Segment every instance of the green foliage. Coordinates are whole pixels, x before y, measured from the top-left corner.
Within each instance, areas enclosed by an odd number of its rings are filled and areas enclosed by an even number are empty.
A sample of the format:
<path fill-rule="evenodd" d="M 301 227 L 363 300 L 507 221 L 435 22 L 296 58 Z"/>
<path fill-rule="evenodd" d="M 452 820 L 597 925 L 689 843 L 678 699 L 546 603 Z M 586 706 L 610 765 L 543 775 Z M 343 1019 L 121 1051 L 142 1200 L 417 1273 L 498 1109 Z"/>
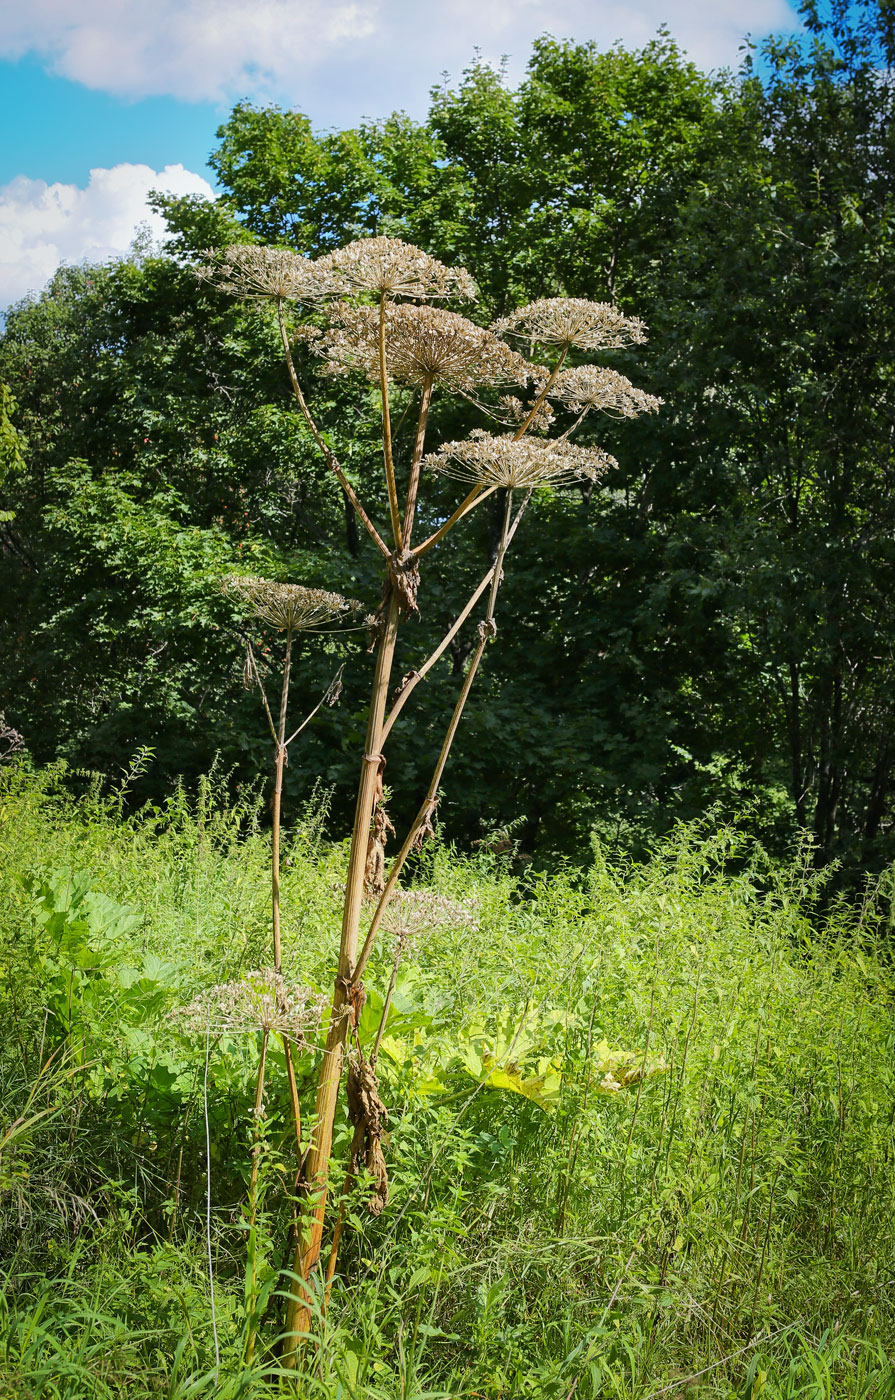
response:
<path fill-rule="evenodd" d="M 676 820 L 749 808 L 762 838 L 782 851 L 799 827 L 813 831 L 819 863 L 840 862 L 843 884 L 891 858 L 893 789 L 891 436 L 893 263 L 890 18 L 883 5 L 824 9 L 806 6 L 807 40 L 771 44 L 737 76 L 700 74 L 664 32 L 638 52 L 541 38 L 517 89 L 486 64 L 474 63 L 455 88 L 436 88 L 426 124 L 400 117 L 317 136 L 302 114 L 240 104 L 222 127 L 213 161 L 224 191 L 216 204 L 160 198 L 177 256 L 60 272 L 44 296 L 10 311 L 0 346 L 0 374 L 17 399 L 15 422 L 29 449 L 2 489 L 3 604 L 0 608 L 0 705 L 41 763 L 63 754 L 80 765 L 146 741 L 156 750 L 153 793 L 159 797 L 177 773 L 201 773 L 219 751 L 239 782 L 264 745 L 263 717 L 233 705 L 237 638 L 218 648 L 183 624 L 185 602 L 211 621 L 204 566 L 158 594 L 139 574 L 166 554 L 169 579 L 177 572 L 181 536 L 224 566 L 247 555 L 280 576 L 338 589 L 375 605 L 375 559 L 291 410 L 272 321 L 197 282 L 187 264 L 200 248 L 260 237 L 314 254 L 359 234 L 394 232 L 472 270 L 481 287 L 483 321 L 515 300 L 559 292 L 607 299 L 645 316 L 653 334 L 635 377 L 667 400 L 661 416 L 599 433 L 621 462 L 604 490 L 533 502 L 505 585 L 509 617 L 471 706 L 440 811 L 453 836 L 483 839 L 482 811 L 500 827 L 523 816 L 522 855 L 586 857 L 592 831 L 639 855 Z M 434 558 L 406 666 L 417 664 L 452 619 L 495 548 L 499 502 L 448 539 Z M 414 810 L 437 743 L 435 723 L 468 655 L 460 638 L 415 697 L 400 770 L 388 773 L 398 815 Z M 364 500 L 379 465 L 373 400 L 327 382 L 314 384 L 315 410 Z M 302 771 L 287 772 L 287 801 L 307 796 L 317 774 L 336 786 L 334 816 L 346 822 L 347 744 L 358 733 L 366 683 L 361 660 L 346 670 L 345 728 L 316 722 Z M 124 567 L 112 539 L 139 515 L 159 546 Z M 87 470 L 92 516 L 106 520 L 107 551 L 73 547 L 84 526 Z M 422 528 L 441 523 L 457 496 L 434 487 Z M 406 394 L 394 406 L 399 450 L 414 418 Z M 434 401 L 434 434 L 453 436 L 453 411 Z M 525 751 L 517 771 L 502 771 L 494 752 Z M 103 605 L 95 626 L 81 600 L 95 593 Z"/>
<path fill-rule="evenodd" d="M 699 1374 L 706 1397 L 890 1396 L 895 1323 L 892 1305 L 892 972 L 880 892 L 869 891 L 860 911 L 829 902 L 805 849 L 777 869 L 743 833 L 680 828 L 650 864 L 612 868 L 599 850 L 587 872 L 515 880 L 495 855 L 462 859 L 440 847 L 429 852 L 425 881 L 475 910 L 476 927 L 445 921 L 404 966 L 379 1064 L 380 1090 L 389 1111 L 389 1206 L 379 1218 L 366 1212 L 363 1184 L 349 1200 L 339 1271 L 317 1346 L 282 1393 L 318 1396 L 565 1396 L 642 1400 Z M 263 961 L 268 919 L 268 845 L 251 804 L 228 810 L 218 779 L 124 820 L 125 783 L 72 800 L 59 773 L 6 768 L 0 798 L 0 1012 L 9 1031 L 0 1048 L 0 1103 L 16 1134 L 0 1145 L 0 1247 L 8 1264 L 0 1339 L 0 1393 L 81 1397 L 259 1395 L 278 1383 L 275 1341 L 286 1278 L 277 1272 L 253 1368 L 244 1369 L 245 1203 L 257 1045 L 251 1036 L 211 1039 L 208 1088 L 215 1309 L 222 1368 L 216 1381 L 204 1230 L 206 1167 L 203 1092 L 205 1038 L 175 1033 L 169 1009 Z M 321 840 L 318 813 L 311 809 L 287 834 L 282 878 L 286 974 L 316 986 L 329 977 L 346 852 Z M 283 1058 L 272 1055 L 264 1127 L 258 1270 L 269 1288 L 280 1263 L 268 1246 L 290 1219 L 289 1116 Z M 613 1045 L 667 1069 L 620 1092 L 599 1093 Z M 386 947 L 371 968 L 369 1014 L 361 1038 L 373 1036 L 392 962 Z M 316 1066 L 310 1055 L 299 1066 L 303 1114 L 310 1114 Z M 338 1119 L 334 1171 L 338 1179 L 352 1129 Z M 434 1084 L 406 1072 L 409 1058 L 438 1066 Z"/>
<path fill-rule="evenodd" d="M 25 444 L 23 438 L 14 425 L 12 419 L 18 407 L 7 384 L 0 382 L 0 484 L 10 474 L 25 467 L 23 452 Z M 13 518 L 12 512 L 3 512 L 0 519 L 5 522 Z"/>

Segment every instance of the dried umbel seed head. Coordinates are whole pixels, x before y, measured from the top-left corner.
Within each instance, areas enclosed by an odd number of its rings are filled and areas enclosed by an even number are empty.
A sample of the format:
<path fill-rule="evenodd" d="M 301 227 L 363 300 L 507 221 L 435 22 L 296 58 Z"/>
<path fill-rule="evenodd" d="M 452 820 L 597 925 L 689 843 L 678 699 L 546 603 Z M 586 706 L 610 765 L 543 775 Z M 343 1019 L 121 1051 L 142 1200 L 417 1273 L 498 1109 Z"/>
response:
<path fill-rule="evenodd" d="M 480 926 L 477 908 L 472 900 L 455 900 L 436 891 L 421 889 L 412 889 L 395 892 L 382 923 L 382 927 L 394 935 L 396 953 L 411 951 L 419 936 L 440 927 L 461 927 L 473 932 Z"/>
<path fill-rule="evenodd" d="M 305 1047 L 307 1031 L 317 1028 L 328 999 L 301 985 L 288 983 L 272 968 L 247 972 L 240 980 L 214 986 L 199 995 L 190 1003 L 171 1012 L 168 1019 L 184 1034 L 251 1034 L 259 1031 L 285 1035 L 300 1047 Z"/>
<path fill-rule="evenodd" d="M 244 604 L 253 615 L 270 623 L 279 628 L 291 631 L 310 630 L 327 624 L 350 610 L 356 610 L 361 605 L 337 594 L 292 584 L 279 583 L 255 576 L 242 576 L 230 575 L 221 580 L 221 588 L 225 595 Z"/>
<path fill-rule="evenodd" d="M 573 346 L 589 350 L 607 350 L 646 342 L 646 326 L 640 319 L 623 316 L 613 305 L 576 298 L 546 298 L 528 304 L 495 323 L 494 331 L 501 336 L 512 335 L 524 340 L 568 349 Z"/>
<path fill-rule="evenodd" d="M 219 254 L 212 251 L 206 254 L 206 261 L 196 269 L 198 276 L 215 284 L 222 290 L 244 299 L 276 301 L 285 300 L 309 303 L 335 297 L 338 293 L 336 281 L 326 269 L 318 268 L 315 263 L 288 249 L 258 245 L 232 245 Z"/>
<path fill-rule="evenodd" d="M 395 238 L 376 237 L 356 241 L 316 260 L 315 266 L 327 274 L 332 273 L 341 284 L 343 292 L 364 292 L 417 299 L 448 298 L 475 300 L 477 291 L 474 281 L 466 269 L 449 267 L 414 246 Z"/>
<path fill-rule="evenodd" d="M 609 468 L 617 465 L 616 460 L 597 447 L 582 448 L 562 440 L 551 442 L 527 438 L 497 437 L 481 433 L 467 440 L 447 443 L 425 459 L 429 469 L 463 480 L 511 488 L 529 489 L 584 480 L 595 481 Z"/>
<path fill-rule="evenodd" d="M 455 313 L 431 306 L 393 305 L 386 309 L 386 357 L 388 377 L 399 384 L 419 385 L 429 381 L 466 393 L 476 388 L 526 384 L 536 370 L 488 330 Z M 374 307 L 342 305 L 334 312 L 332 325 L 319 350 L 327 357 L 326 370 L 331 373 L 361 371 L 374 381 L 379 379 L 379 309 Z"/>
<path fill-rule="evenodd" d="M 586 408 L 599 410 L 622 418 L 633 418 L 645 413 L 656 413 L 663 404 L 662 399 L 638 389 L 624 376 L 611 369 L 596 365 L 584 365 L 559 372 L 549 391 L 549 396 L 576 412 Z"/>

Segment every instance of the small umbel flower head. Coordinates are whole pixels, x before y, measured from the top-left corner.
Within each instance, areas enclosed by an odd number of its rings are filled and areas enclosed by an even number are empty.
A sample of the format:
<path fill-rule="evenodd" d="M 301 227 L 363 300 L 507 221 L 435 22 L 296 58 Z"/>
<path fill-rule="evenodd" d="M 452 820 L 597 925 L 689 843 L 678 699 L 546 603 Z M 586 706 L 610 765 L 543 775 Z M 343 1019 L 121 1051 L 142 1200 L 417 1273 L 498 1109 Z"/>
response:
<path fill-rule="evenodd" d="M 495 323 L 494 331 L 501 336 L 513 335 L 523 340 L 567 349 L 573 346 L 587 350 L 606 350 L 622 348 L 627 345 L 645 343 L 647 337 L 645 324 L 637 318 L 626 317 L 611 305 L 578 298 L 545 298 L 522 307 Z"/>
<path fill-rule="evenodd" d="M 250 1034 L 260 1031 L 288 1036 L 300 1049 L 306 1047 L 306 1033 L 318 1025 L 327 999 L 304 986 L 288 983 L 274 969 L 259 969 L 245 974 L 241 979 L 209 988 L 187 1005 L 173 1010 L 169 1018 L 183 1034 Z"/>
<path fill-rule="evenodd" d="M 291 301 L 311 303 L 338 295 L 338 287 L 333 276 L 310 260 L 288 249 L 263 245 L 230 245 L 221 255 L 211 251 L 206 256 L 206 261 L 197 270 L 198 276 L 215 284 L 222 290 L 244 299 L 259 301 Z"/>
<path fill-rule="evenodd" d="M 451 298 L 474 300 L 477 294 L 475 283 L 466 269 L 447 266 L 415 246 L 394 238 L 375 237 L 356 241 L 316 260 L 315 266 L 337 277 L 345 293 L 368 293 L 421 300 Z"/>
<path fill-rule="evenodd" d="M 280 583 L 254 576 L 230 575 L 221 580 L 221 588 L 225 595 L 244 604 L 253 615 L 279 628 L 290 631 L 311 630 L 325 625 L 360 605 L 350 601 L 338 594 L 291 584 Z"/>
<path fill-rule="evenodd" d="M 394 895 L 381 925 L 394 936 L 396 951 L 413 951 L 420 937 L 441 927 L 460 927 L 474 933 L 480 926 L 479 910 L 472 900 L 459 901 L 429 889 L 398 890 Z"/>
<path fill-rule="evenodd" d="M 546 441 L 525 437 L 520 439 L 477 433 L 467 440 L 447 443 L 426 458 L 426 464 L 433 470 L 466 481 L 477 482 L 484 486 L 526 489 L 558 485 L 579 481 L 595 481 L 609 468 L 617 465 L 616 460 L 597 447 L 582 448 L 563 440 Z"/>
<path fill-rule="evenodd" d="M 549 391 L 549 397 L 558 401 L 573 411 L 596 409 L 620 418 L 634 418 L 644 413 L 655 413 L 662 406 L 663 400 L 638 389 L 624 376 L 609 368 L 597 365 L 584 365 L 559 372 Z"/>
<path fill-rule="evenodd" d="M 429 380 L 457 392 L 468 392 L 476 388 L 524 385 L 537 371 L 490 331 L 453 312 L 432 306 L 390 305 L 386 317 L 386 361 L 389 378 L 398 383 L 420 385 Z M 376 307 L 341 304 L 334 312 L 331 328 L 321 343 L 320 352 L 327 356 L 326 369 L 329 373 L 364 372 L 372 381 L 379 381 L 379 313 Z"/>

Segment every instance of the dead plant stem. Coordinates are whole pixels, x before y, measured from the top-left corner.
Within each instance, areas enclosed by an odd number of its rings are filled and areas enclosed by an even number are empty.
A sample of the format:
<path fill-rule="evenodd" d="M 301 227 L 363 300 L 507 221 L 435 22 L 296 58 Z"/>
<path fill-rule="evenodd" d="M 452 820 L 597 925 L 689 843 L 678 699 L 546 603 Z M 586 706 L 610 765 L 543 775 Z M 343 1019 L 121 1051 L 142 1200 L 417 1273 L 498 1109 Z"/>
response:
<path fill-rule="evenodd" d="M 274 968 L 277 974 L 281 974 L 282 962 L 280 905 L 280 836 L 283 775 L 286 755 L 286 746 L 284 742 L 292 655 L 292 633 L 290 629 L 287 633 L 280 709 L 276 740 L 275 775 L 272 821 L 272 917 Z"/>
<path fill-rule="evenodd" d="M 281 302 L 278 302 L 278 314 L 281 336 L 291 383 L 300 409 L 327 464 L 339 481 L 346 495 L 377 547 L 387 560 L 390 556 L 390 552 L 363 507 L 332 451 L 326 443 L 307 405 L 295 369 Z"/>
<path fill-rule="evenodd" d="M 383 723 L 382 742 L 383 745 L 400 712 L 416 685 L 424 678 L 439 659 L 462 626 L 492 580 L 494 571 L 492 567 L 484 577 L 451 627 L 439 644 L 420 668 L 412 673 L 410 678 L 395 700 L 391 710 Z"/>
<path fill-rule="evenodd" d="M 454 525 L 487 497 L 500 488 L 497 484 L 484 488 L 478 483 L 468 494 L 447 520 L 413 552 L 418 558 L 439 542 Z"/>
<path fill-rule="evenodd" d="M 305 1242 L 300 1231 L 296 1243 L 292 1271 L 306 1281 L 317 1264 L 321 1248 L 333 1127 L 344 1056 L 344 1045 L 355 1013 L 348 997 L 354 975 L 368 838 L 380 765 L 381 734 L 397 636 L 399 605 L 397 595 L 392 591 L 378 649 L 349 860 L 338 965 L 329 1028 L 318 1084 L 313 1131 L 305 1169 L 309 1203 L 303 1224 L 308 1228 Z M 304 1290 L 290 1297 L 286 1325 L 287 1336 L 283 1360 L 285 1367 L 294 1366 L 298 1334 L 307 1330 L 310 1297 Z"/>
<path fill-rule="evenodd" d="M 257 1271 L 257 1240 L 255 1236 L 257 1221 L 257 1200 L 261 1150 L 260 1121 L 263 1107 L 268 1031 L 264 1029 L 257 1075 L 252 1122 L 253 1142 L 248 1197 L 248 1220 L 249 1232 L 247 1241 L 249 1254 L 248 1327 L 245 1355 L 246 1364 L 251 1364 L 254 1355 L 256 1331 Z"/>
<path fill-rule="evenodd" d="M 402 549 L 409 552 L 419 486 L 420 470 L 424 446 L 426 430 L 433 389 L 433 380 L 431 376 L 427 376 L 423 384 L 417 430 L 411 466 L 402 532 Z"/>
<path fill-rule="evenodd" d="M 520 439 L 529 427 L 546 398 L 562 366 L 567 355 L 569 346 L 565 345 L 562 350 L 558 361 L 548 377 L 534 404 L 514 434 L 514 440 Z"/>
<path fill-rule="evenodd" d="M 387 292 L 380 293 L 378 347 L 382 418 L 382 429 L 384 464 L 392 529 L 396 548 L 400 551 L 402 546 L 402 537 L 393 457 L 388 380 L 386 358 L 386 312 Z"/>

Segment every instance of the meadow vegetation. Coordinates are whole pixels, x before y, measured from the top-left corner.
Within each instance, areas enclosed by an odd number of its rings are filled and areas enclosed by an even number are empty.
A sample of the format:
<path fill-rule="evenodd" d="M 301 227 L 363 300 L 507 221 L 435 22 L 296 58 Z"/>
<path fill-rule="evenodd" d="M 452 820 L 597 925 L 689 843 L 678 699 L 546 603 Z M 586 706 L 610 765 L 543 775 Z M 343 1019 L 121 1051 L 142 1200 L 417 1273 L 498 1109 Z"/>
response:
<path fill-rule="evenodd" d="M 218 775 L 129 816 L 124 804 L 140 760 L 117 785 L 64 772 L 7 765 L 0 790 L 1 1099 L 0 1234 L 4 1272 L 0 1334 L 0 1395 L 14 1397 L 254 1396 L 273 1392 L 318 1397 L 623 1397 L 694 1396 L 878 1400 L 894 1394 L 893 974 L 885 886 L 848 905 L 830 898 L 806 847 L 779 865 L 736 828 L 680 826 L 648 863 L 612 864 L 597 844 L 588 867 L 522 875 L 492 851 L 462 856 L 436 840 L 417 857 L 408 886 L 445 913 L 401 960 L 376 1072 L 388 1116 L 389 1207 L 374 1215 L 375 1180 L 367 1178 L 347 1201 L 341 1251 L 328 1304 L 316 1284 L 313 1337 L 292 1373 L 279 1373 L 295 1156 L 285 1063 L 271 1039 L 264 1116 L 252 1115 L 261 1034 L 235 1024 L 196 1037 L 173 1012 L 265 961 L 270 915 L 270 840 L 251 792 L 234 805 Z M 325 836 L 326 802 L 319 797 L 283 832 L 283 975 L 328 994 L 348 851 Z M 359 1039 L 369 1056 L 394 962 L 388 942 L 373 954 Z M 302 1109 L 311 1114 L 323 1025 L 298 1061 Z M 255 1231 L 245 1214 L 254 1136 L 261 1144 Z M 333 1159 L 344 1163 L 352 1130 L 344 1104 L 337 1117 Z M 648 1064 L 656 1072 L 619 1091 L 626 1067 Z M 248 1325 L 259 1328 L 253 1363 L 244 1363 Z"/>

